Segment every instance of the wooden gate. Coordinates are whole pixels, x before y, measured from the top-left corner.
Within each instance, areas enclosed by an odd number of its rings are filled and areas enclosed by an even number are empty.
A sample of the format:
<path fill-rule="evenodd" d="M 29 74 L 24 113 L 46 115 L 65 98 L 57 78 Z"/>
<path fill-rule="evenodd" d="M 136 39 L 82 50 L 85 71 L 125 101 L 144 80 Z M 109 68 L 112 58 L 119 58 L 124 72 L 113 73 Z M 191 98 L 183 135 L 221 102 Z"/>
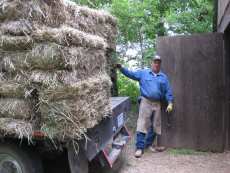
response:
<path fill-rule="evenodd" d="M 175 97 L 175 110 L 171 115 L 163 114 L 163 133 L 159 143 L 169 147 L 184 148 L 189 148 L 201 150 L 205 150 L 222 152 L 224 149 L 226 132 L 225 121 L 225 80 L 223 46 L 223 35 L 211 33 L 210 34 L 206 34 L 187 36 L 163 37 L 159 38 L 157 42 L 157 52 L 162 58 L 162 71 L 168 75 L 170 79 Z M 167 116 L 171 116 L 168 120 Z"/>

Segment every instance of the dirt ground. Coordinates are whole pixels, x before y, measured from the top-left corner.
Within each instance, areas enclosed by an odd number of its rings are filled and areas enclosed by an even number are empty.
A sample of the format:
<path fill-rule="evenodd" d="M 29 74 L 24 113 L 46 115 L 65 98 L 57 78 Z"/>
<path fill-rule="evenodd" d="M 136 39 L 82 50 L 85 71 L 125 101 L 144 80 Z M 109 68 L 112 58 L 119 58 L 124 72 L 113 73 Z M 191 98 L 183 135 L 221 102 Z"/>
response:
<path fill-rule="evenodd" d="M 134 144 L 135 142 L 133 137 L 129 144 L 126 148 L 123 154 L 122 163 L 122 168 L 115 173 L 230 173 L 230 152 L 220 153 L 198 153 L 194 151 L 186 153 L 180 153 L 180 150 L 174 150 L 168 149 L 167 151 L 160 153 L 153 153 L 149 150 L 145 151 L 145 153 L 141 159 L 137 159 L 133 156 L 134 152 Z M 129 115 L 128 126 L 131 130 L 131 131 L 135 131 L 135 123 L 137 116 L 135 113 L 131 115 Z"/>
<path fill-rule="evenodd" d="M 145 152 L 145 153 L 141 159 L 136 159 L 133 155 L 134 151 L 134 147 L 130 144 L 125 150 L 125 155 L 123 159 L 123 164 L 122 169 L 116 172 L 121 173 L 230 173 L 230 152 L 220 153 L 221 154 L 211 153 L 177 154 L 170 152 L 170 149 L 164 152 L 160 153 L 152 153 L 150 150 Z"/>

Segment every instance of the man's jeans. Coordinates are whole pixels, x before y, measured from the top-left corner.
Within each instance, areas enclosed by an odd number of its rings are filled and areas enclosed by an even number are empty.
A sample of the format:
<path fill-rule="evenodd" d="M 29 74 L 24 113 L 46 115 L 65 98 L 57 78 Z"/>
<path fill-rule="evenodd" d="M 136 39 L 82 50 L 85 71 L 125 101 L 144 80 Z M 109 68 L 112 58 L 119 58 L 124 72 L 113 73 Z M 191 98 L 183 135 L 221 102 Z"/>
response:
<path fill-rule="evenodd" d="M 139 132 L 136 133 L 136 149 L 140 149 L 143 150 L 148 147 L 151 146 L 152 146 L 153 143 L 156 135 L 154 132 L 153 128 L 153 124 L 148 131 L 147 136 L 145 133 Z M 140 105 L 142 98 L 140 97 L 138 97 L 138 101 L 139 105 L 140 107 Z M 151 122 L 153 122 L 154 116 L 154 111 L 151 117 Z"/>
<path fill-rule="evenodd" d="M 148 147 L 151 146 L 152 146 L 154 140 L 156 135 L 155 134 L 153 130 L 153 127 L 151 127 L 148 132 L 147 135 L 145 133 L 139 132 L 136 133 L 136 149 L 140 149 L 143 150 Z"/>

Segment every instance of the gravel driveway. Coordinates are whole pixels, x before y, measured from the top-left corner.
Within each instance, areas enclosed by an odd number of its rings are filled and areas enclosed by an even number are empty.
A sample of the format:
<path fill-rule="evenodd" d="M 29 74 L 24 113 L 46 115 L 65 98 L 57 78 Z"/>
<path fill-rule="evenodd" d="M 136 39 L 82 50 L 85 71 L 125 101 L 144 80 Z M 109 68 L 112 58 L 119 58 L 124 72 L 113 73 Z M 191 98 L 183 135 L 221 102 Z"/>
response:
<path fill-rule="evenodd" d="M 125 150 L 124 154 L 123 152 L 124 157 L 122 161 L 123 165 L 121 170 L 117 170 L 116 173 L 230 173 L 230 152 L 220 153 L 198 153 L 194 152 L 187 154 L 178 154 L 176 150 L 176 152 L 170 152 L 173 150 L 169 150 L 161 153 L 153 153 L 150 151 L 146 151 L 144 155 L 141 159 L 137 159 L 133 157 L 134 151 L 134 137 L 130 143 Z M 129 115 L 128 126 L 129 129 L 134 132 L 136 127 L 135 127 L 137 115 L 138 114 L 134 113 Z"/>
<path fill-rule="evenodd" d="M 137 159 L 133 157 L 133 149 L 128 148 L 126 152 L 126 158 L 122 170 L 118 173 L 230 173 L 230 152 L 221 153 L 221 154 L 206 153 L 200 154 L 178 155 L 172 154 L 168 151 L 161 153 L 151 153 L 151 151 L 147 151 L 141 159 Z"/>

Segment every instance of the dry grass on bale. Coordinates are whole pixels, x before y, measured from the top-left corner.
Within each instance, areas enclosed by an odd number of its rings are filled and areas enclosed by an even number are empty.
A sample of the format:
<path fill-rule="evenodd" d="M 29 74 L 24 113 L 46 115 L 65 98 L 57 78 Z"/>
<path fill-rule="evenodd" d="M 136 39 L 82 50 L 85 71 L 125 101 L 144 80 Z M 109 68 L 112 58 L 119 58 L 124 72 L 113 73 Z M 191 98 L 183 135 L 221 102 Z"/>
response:
<path fill-rule="evenodd" d="M 68 1 L 65 2 L 67 10 L 69 13 L 69 18 L 70 19 L 66 20 L 66 24 L 72 27 L 88 33 L 94 34 L 103 37 L 108 41 L 109 47 L 115 49 L 115 44 L 117 32 L 117 20 L 107 12 L 102 10 L 98 11 L 98 10 L 91 9 L 87 7 L 81 6 L 79 6 L 72 2 Z"/>
<path fill-rule="evenodd" d="M 29 142 L 33 141 L 32 140 L 32 133 L 33 129 L 31 124 L 24 121 L 11 118 L 0 118 L 0 134 L 4 136 L 8 136 L 11 135 L 21 139 L 24 138 L 28 139 Z"/>
<path fill-rule="evenodd" d="M 63 26 L 59 28 L 55 28 L 43 27 L 42 29 L 38 29 L 33 32 L 32 38 L 28 36 L 15 36 L 1 35 L 0 40 L 0 48 L 3 50 L 8 51 L 25 50 L 32 49 L 34 41 L 35 42 L 52 42 L 65 46 L 71 46 L 71 45 L 84 47 L 101 49 L 105 50 L 108 46 L 104 39 L 98 36 L 93 35 L 85 33 L 81 31 L 65 26 Z"/>
<path fill-rule="evenodd" d="M 15 72 L 23 70 L 30 71 L 36 69 L 44 70 L 48 70 L 57 69 L 57 70 L 62 69 L 66 69 L 65 62 L 65 58 L 62 52 L 63 47 L 55 44 L 37 44 L 32 48 L 33 49 L 28 51 L 14 52 L 0 52 L 1 57 L 0 58 L 0 68 L 3 69 L 8 72 Z"/>
<path fill-rule="evenodd" d="M 0 27 L 0 32 L 3 34 L 7 34 L 17 36 L 23 36 L 30 35 L 32 33 L 33 29 L 32 25 L 31 24 L 28 20 L 19 20 L 17 21 L 9 21 L 1 24 Z"/>
<path fill-rule="evenodd" d="M 26 120 L 30 119 L 32 112 L 31 108 L 30 110 L 30 105 L 27 103 L 29 102 L 24 99 L 8 98 L 0 98 L 0 117 L 3 118 L 12 118 L 17 119 Z"/>
<path fill-rule="evenodd" d="M 36 70 L 46 71 L 59 70 L 63 70 L 72 71 L 76 70 L 86 75 L 90 73 L 97 72 L 105 68 L 106 64 L 105 51 L 92 48 L 74 47 L 64 47 L 54 43 L 47 43 L 45 44 L 35 44 L 32 50 L 19 52 L 0 52 L 0 68 L 8 72 L 15 72 L 23 70 L 29 71 Z"/>
<path fill-rule="evenodd" d="M 94 73 L 90 73 L 82 71 L 82 72 L 76 70 L 71 72 L 65 71 L 43 72 L 45 71 L 33 71 L 30 73 L 24 75 L 28 75 L 28 80 L 33 83 L 37 84 L 42 88 L 40 89 L 47 88 L 54 88 L 61 85 L 67 85 L 71 86 L 82 80 L 88 76 L 88 77 L 92 77 L 96 75 L 104 74 L 106 72 L 104 72 L 100 70 L 94 70 L 92 69 Z"/>
<path fill-rule="evenodd" d="M 26 20 L 39 22 L 49 26 L 57 27 L 59 23 L 60 24 L 64 23 L 71 18 L 81 18 L 81 16 L 84 16 L 83 20 L 90 18 L 95 24 L 100 23 L 100 24 L 107 23 L 112 25 L 116 27 L 117 22 L 116 19 L 107 12 L 102 10 L 96 10 L 85 7 L 80 6 L 75 3 L 68 0 L 51 0 L 53 1 L 47 0 L 5 0 L 0 3 L 0 22 L 9 21 L 14 21 L 20 19 L 26 19 Z"/>
<path fill-rule="evenodd" d="M 66 20 L 65 8 L 60 0 L 12 0 L 5 0 L 0 2 L 0 20 L 1 22 L 8 21 L 15 21 L 19 19 L 22 19 L 34 22 L 36 22 L 39 24 L 44 24 L 48 26 L 51 26 L 56 27 L 65 22 Z"/>
<path fill-rule="evenodd" d="M 2 80 L 4 81 L 0 81 L 0 98 L 4 98 L 8 97 L 15 98 L 25 98 L 26 96 L 26 94 L 25 93 L 29 91 L 27 90 L 25 85 L 18 83 L 17 83 L 14 81 L 8 81 Z"/>
<path fill-rule="evenodd" d="M 8 80 L 2 79 L 4 80 L 0 80 L 0 98 L 4 99 L 5 98 L 9 98 L 24 99 L 28 99 L 32 98 L 32 92 L 36 89 L 34 85 L 29 82 L 31 81 L 26 80 L 18 81 L 18 82 L 14 80 Z"/>
<path fill-rule="evenodd" d="M 10 73 L 6 72 L 3 70 L 5 72 L 0 72 L 0 80 L 1 82 L 5 82 L 7 83 L 9 82 L 13 84 L 11 85 L 17 84 L 21 84 L 25 85 L 29 87 L 30 81 L 29 82 L 27 77 L 26 79 L 27 72 L 26 71 L 22 71 L 19 73 Z M 2 70 L 0 67 L 0 71 Z"/>
<path fill-rule="evenodd" d="M 91 103 L 84 100 L 64 100 L 57 102 L 50 103 L 48 107 L 46 105 L 42 106 L 42 110 L 47 110 L 45 113 L 45 120 L 43 120 L 43 130 L 45 127 L 45 133 L 52 138 L 56 137 L 63 141 L 66 138 L 77 139 L 81 139 L 87 131 L 87 129 L 92 128 L 96 125 L 103 119 L 105 115 L 109 115 L 110 111 L 110 107 L 106 101 L 107 97 L 105 97 L 98 95 L 99 97 Z M 105 103 L 100 104 L 95 101 L 102 101 L 102 98 Z M 48 110 L 49 115 L 46 114 Z"/>
<path fill-rule="evenodd" d="M 57 28 L 51 28 L 45 27 L 41 29 L 38 29 L 34 32 L 32 37 L 34 38 L 36 42 L 45 41 L 54 42 L 61 45 L 66 46 L 72 46 L 70 45 L 86 47 L 92 48 L 103 49 L 105 50 L 108 46 L 104 39 L 98 36 L 93 35 L 89 34 L 86 33 L 70 27 L 62 25 L 64 26 Z"/>
<path fill-rule="evenodd" d="M 110 78 L 107 75 L 103 74 L 99 74 L 95 76 L 72 84 L 70 85 L 60 85 L 56 87 L 48 89 L 43 89 L 40 93 L 40 99 L 44 100 L 47 102 L 51 101 L 55 101 L 65 99 L 70 99 L 77 96 L 82 97 L 81 99 L 87 100 L 90 95 L 94 95 L 98 93 L 99 92 L 104 92 L 108 95 L 109 95 L 111 84 Z M 86 98 L 85 98 L 82 96 L 86 96 Z"/>
<path fill-rule="evenodd" d="M 67 10 L 67 11 L 71 13 L 71 17 L 76 18 L 74 19 L 81 18 L 81 16 L 87 17 L 91 19 L 91 21 L 95 22 L 95 24 L 98 23 L 102 23 L 100 24 L 107 23 L 108 23 L 116 27 L 117 23 L 116 17 L 115 19 L 111 14 L 110 15 L 107 11 L 101 10 L 95 10 L 85 6 L 80 6 L 75 3 L 68 0 L 63 0 L 65 6 Z"/>
<path fill-rule="evenodd" d="M 27 36 L 15 36 L 1 35 L 0 38 L 0 49 L 1 49 L 5 51 L 12 51 L 23 50 L 27 50 L 32 48 L 34 42 L 32 41 L 34 40 Z"/>
<path fill-rule="evenodd" d="M 66 23 L 66 25 L 70 26 L 81 31 L 92 34 L 97 35 L 101 37 L 102 37 L 107 40 L 108 46 L 111 48 L 113 44 L 117 43 L 116 42 L 117 30 L 114 26 L 106 24 L 102 25 L 103 24 L 97 24 L 95 27 L 95 24 L 89 21 L 92 19 L 85 19 L 79 20 L 79 18 L 77 24 L 76 22 L 71 20 Z"/>
<path fill-rule="evenodd" d="M 44 94 L 40 96 L 41 102 L 41 110 L 43 119 L 43 128 L 49 136 L 54 136 L 58 135 L 59 137 L 64 139 L 66 137 L 80 139 L 88 129 L 93 127 L 107 115 L 111 114 L 111 109 L 109 100 L 110 94 L 110 88 L 111 84 L 108 76 L 99 76 L 94 78 L 90 78 L 84 81 L 77 83 L 75 87 L 69 88 L 59 88 L 51 90 L 44 90 Z"/>

